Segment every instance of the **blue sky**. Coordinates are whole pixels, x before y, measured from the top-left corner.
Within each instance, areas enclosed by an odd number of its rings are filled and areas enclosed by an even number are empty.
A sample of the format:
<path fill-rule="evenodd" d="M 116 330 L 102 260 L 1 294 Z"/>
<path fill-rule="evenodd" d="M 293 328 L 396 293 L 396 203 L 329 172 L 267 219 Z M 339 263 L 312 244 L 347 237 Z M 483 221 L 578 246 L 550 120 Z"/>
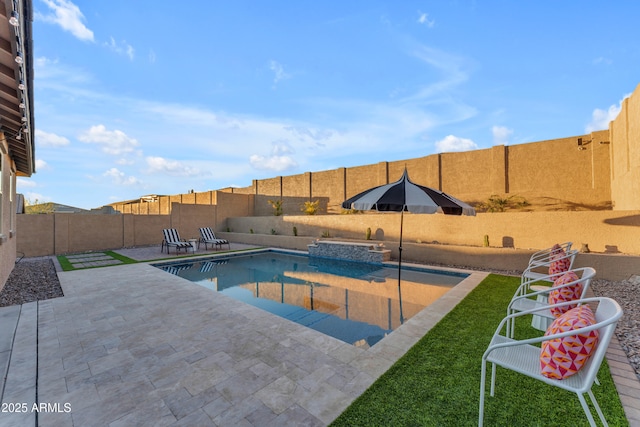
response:
<path fill-rule="evenodd" d="M 567 137 L 605 128 L 619 111 L 620 102 L 640 84 L 640 46 L 637 29 L 640 3 L 587 1 L 541 2 L 500 1 L 343 1 L 235 0 L 231 2 L 184 0 L 177 2 L 138 0 L 33 0 L 34 20 L 36 175 L 18 180 L 18 189 L 30 202 L 55 202 L 89 209 L 147 194 L 172 194 L 251 185 L 252 180 L 426 156 L 437 152 L 463 151 Z"/>

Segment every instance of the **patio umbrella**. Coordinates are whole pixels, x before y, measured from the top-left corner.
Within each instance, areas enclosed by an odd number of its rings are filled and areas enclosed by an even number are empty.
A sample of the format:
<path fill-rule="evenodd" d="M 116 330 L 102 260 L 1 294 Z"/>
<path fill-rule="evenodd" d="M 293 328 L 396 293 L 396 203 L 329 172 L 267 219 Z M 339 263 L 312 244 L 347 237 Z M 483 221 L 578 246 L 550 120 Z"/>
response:
<path fill-rule="evenodd" d="M 475 215 L 474 208 L 463 202 L 449 195 L 438 190 L 416 184 L 410 181 L 406 167 L 403 174 L 398 181 L 366 190 L 344 201 L 341 206 L 346 209 L 387 211 L 389 212 L 401 212 L 399 250 L 398 275 L 398 284 L 400 288 L 401 276 L 402 250 L 403 216 L 404 210 L 412 213 L 427 214 L 442 213 L 448 215 Z"/>

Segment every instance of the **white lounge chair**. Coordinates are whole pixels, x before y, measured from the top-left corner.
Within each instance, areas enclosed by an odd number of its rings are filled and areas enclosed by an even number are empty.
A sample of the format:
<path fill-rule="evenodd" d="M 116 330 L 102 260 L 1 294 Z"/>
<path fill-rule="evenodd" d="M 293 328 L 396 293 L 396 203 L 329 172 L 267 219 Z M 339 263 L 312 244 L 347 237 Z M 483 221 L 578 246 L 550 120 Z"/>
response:
<path fill-rule="evenodd" d="M 204 227 L 199 229 L 200 233 L 200 238 L 198 243 L 204 243 L 206 250 L 208 244 L 214 245 L 216 249 L 221 246 L 227 244 L 230 250 L 230 245 L 229 240 L 216 238 L 215 234 L 210 227 Z"/>
<path fill-rule="evenodd" d="M 546 286 L 566 274 L 568 272 L 562 272 L 551 275 L 544 276 L 537 279 L 528 281 L 520 285 L 509 304 L 507 310 L 507 315 L 528 310 L 541 308 L 542 309 L 535 315 L 551 319 L 555 318 L 549 307 L 548 296 L 551 291 L 582 284 L 582 292 L 578 299 L 581 299 L 585 297 L 590 284 L 596 273 L 595 269 L 588 267 L 570 270 L 578 276 L 578 279 L 558 286 Z M 508 336 L 513 337 L 515 321 L 511 321 L 506 327 L 509 332 Z M 537 286 L 542 282 L 544 286 Z"/>
<path fill-rule="evenodd" d="M 603 425 L 607 426 L 606 420 L 591 390 L 601 364 L 606 352 L 618 321 L 622 315 L 622 310 L 618 303 L 612 299 L 603 297 L 579 300 L 580 304 L 597 304 L 595 315 L 596 323 L 590 326 L 564 332 L 541 337 L 521 340 L 516 340 L 501 334 L 502 330 L 517 317 L 535 314 L 547 308 L 539 308 L 509 315 L 502 320 L 482 358 L 479 415 L 479 426 L 483 426 L 486 379 L 486 366 L 488 362 L 492 364 L 490 396 L 494 396 L 496 375 L 496 365 L 514 371 L 556 387 L 576 393 L 591 426 L 597 426 L 585 398 L 584 393 L 588 395 Z M 564 379 L 557 379 L 549 378 L 541 373 L 541 348 L 535 345 L 551 340 L 588 333 L 594 330 L 598 330 L 599 337 L 595 348 L 586 362 L 578 372 Z M 559 307 L 572 303 L 566 302 L 555 306 Z M 564 421 L 568 425 L 575 424 L 568 420 Z"/>
<path fill-rule="evenodd" d="M 177 254 L 182 248 L 186 252 L 190 249 L 194 251 L 193 245 L 192 244 L 181 239 L 177 230 L 178 229 L 163 229 L 163 234 L 164 238 L 162 242 L 161 248 L 161 252 L 163 252 L 165 247 L 167 248 L 167 253 L 169 253 L 169 248 L 174 247 Z"/>

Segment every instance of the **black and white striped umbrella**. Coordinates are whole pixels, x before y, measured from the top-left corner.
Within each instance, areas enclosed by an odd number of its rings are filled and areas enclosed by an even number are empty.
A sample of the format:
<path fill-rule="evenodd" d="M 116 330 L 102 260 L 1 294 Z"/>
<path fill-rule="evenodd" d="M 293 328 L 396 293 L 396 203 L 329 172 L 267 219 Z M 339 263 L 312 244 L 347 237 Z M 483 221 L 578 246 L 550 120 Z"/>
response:
<path fill-rule="evenodd" d="M 403 215 L 405 211 L 413 213 L 424 214 L 442 213 L 448 215 L 468 215 L 475 216 L 475 211 L 473 207 L 449 195 L 438 190 L 416 184 L 410 181 L 406 167 L 403 174 L 398 181 L 366 190 L 346 200 L 342 204 L 343 209 L 372 210 L 384 212 L 401 212 L 398 273 L 398 286 L 400 287 L 401 279 L 402 247 Z"/>
<path fill-rule="evenodd" d="M 420 213 L 430 214 L 437 213 L 443 213 L 449 215 L 475 215 L 474 208 L 463 202 L 441 191 L 413 183 L 409 178 L 406 168 L 399 181 L 366 190 L 350 198 L 342 203 L 342 207 L 346 209 L 367 210 Z"/>

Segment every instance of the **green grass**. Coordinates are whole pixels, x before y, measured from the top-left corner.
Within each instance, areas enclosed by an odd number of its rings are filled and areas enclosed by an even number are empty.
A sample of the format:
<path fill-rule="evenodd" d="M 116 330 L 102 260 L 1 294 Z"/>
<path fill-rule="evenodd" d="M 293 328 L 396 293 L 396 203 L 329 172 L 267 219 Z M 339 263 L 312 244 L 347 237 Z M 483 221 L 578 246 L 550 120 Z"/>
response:
<path fill-rule="evenodd" d="M 117 264 L 101 266 L 84 267 L 78 268 L 74 267 L 67 257 L 63 255 L 56 256 L 64 272 L 65 271 L 69 271 L 86 269 L 91 268 L 98 268 L 143 262 L 155 262 L 166 261 L 170 259 L 177 259 L 198 257 L 202 257 L 207 255 L 222 254 L 254 250 L 257 248 L 250 248 L 246 249 L 220 251 L 213 253 L 207 253 L 189 254 L 187 253 L 183 255 L 176 254 L 175 256 L 168 255 L 164 257 L 155 259 L 140 261 L 124 256 L 113 251 L 101 251 L 105 254 L 110 256 L 115 259 L 122 261 L 122 264 Z"/>
<path fill-rule="evenodd" d="M 57 258 L 64 272 L 65 271 L 69 271 L 85 269 L 91 268 L 95 268 L 108 267 L 106 266 L 98 266 L 86 267 L 78 268 L 74 267 L 67 257 L 63 255 L 59 255 Z M 103 253 L 113 258 L 121 261 L 121 264 L 113 264 L 118 265 L 138 263 L 139 261 L 133 259 L 122 255 L 117 253 L 113 251 L 103 251 Z"/>
<path fill-rule="evenodd" d="M 490 275 L 354 402 L 331 425 L 340 426 L 475 426 L 478 421 L 481 359 L 496 328 L 506 313 L 506 307 L 519 283 L 519 278 L 494 275 Z M 488 426 L 583 426 L 588 422 L 576 395 L 499 367 L 496 379 L 496 392 L 494 397 L 489 397 L 490 370 L 488 370 L 484 422 Z M 605 360 L 598 375 L 601 385 L 594 385 L 592 389 L 610 426 L 629 426 Z M 516 327 L 517 338 L 538 336 L 542 333 L 530 326 L 531 318 L 526 315 Z"/>

